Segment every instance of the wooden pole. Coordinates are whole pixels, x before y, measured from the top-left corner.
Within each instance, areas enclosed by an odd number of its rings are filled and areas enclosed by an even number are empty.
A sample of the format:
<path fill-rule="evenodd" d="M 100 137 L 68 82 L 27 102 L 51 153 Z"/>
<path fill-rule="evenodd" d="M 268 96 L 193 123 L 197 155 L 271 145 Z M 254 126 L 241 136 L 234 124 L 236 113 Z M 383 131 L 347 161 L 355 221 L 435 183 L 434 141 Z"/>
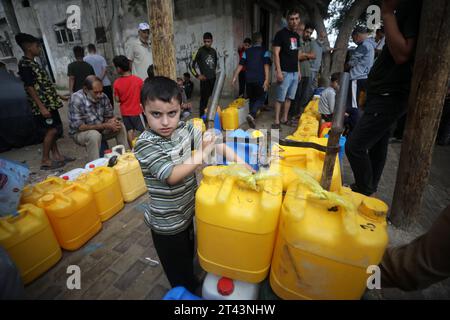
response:
<path fill-rule="evenodd" d="M 450 69 L 450 2 L 446 0 L 424 0 L 422 12 L 419 36 L 416 52 L 411 91 L 409 98 L 409 110 L 404 134 L 396 183 L 390 218 L 394 225 L 407 230 L 411 228 L 418 220 L 421 207 L 423 193 L 428 179 L 434 146 L 448 84 Z"/>
<path fill-rule="evenodd" d="M 174 80 L 176 79 L 176 64 L 174 40 L 173 21 L 173 0 L 147 0 L 148 14 L 151 28 L 152 46 L 154 69 L 155 75 L 168 77 Z"/>

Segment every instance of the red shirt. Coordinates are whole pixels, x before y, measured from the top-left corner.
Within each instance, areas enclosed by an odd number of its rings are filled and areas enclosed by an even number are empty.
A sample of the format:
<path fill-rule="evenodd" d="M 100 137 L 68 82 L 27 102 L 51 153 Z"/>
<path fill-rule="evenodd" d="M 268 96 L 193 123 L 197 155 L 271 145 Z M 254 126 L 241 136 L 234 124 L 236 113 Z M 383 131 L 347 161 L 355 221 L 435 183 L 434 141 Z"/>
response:
<path fill-rule="evenodd" d="M 113 86 L 114 90 L 114 94 L 118 99 L 120 103 L 120 109 L 122 116 L 135 116 L 140 115 L 143 111 L 140 105 L 140 95 L 143 84 L 143 80 L 138 77 L 133 75 L 125 76 L 119 78 L 115 81 Z"/>

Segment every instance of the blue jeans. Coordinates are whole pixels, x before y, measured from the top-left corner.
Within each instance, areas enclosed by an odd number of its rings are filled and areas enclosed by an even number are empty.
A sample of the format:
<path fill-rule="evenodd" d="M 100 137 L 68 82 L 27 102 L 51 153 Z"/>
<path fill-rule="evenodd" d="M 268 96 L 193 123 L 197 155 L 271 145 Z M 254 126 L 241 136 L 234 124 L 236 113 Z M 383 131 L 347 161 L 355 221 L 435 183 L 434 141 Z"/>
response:
<path fill-rule="evenodd" d="M 284 78 L 283 82 L 279 84 L 276 94 L 276 98 L 278 102 L 283 103 L 286 99 L 287 98 L 294 101 L 296 93 L 298 84 L 298 72 L 282 72 Z"/>

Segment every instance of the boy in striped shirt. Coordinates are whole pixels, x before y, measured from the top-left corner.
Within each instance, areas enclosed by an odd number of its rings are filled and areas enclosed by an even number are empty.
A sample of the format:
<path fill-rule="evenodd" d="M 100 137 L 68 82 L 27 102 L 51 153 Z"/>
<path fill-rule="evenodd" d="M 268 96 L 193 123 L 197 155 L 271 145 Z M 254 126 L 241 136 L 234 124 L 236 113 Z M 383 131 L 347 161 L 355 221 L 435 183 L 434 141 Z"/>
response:
<path fill-rule="evenodd" d="M 150 196 L 150 202 L 147 206 L 144 214 L 146 223 L 150 227 L 155 248 L 167 277 L 172 287 L 183 286 L 192 292 L 197 289 L 198 283 L 193 273 L 194 241 L 193 218 L 195 206 L 195 194 L 197 187 L 195 172 L 215 149 L 219 156 L 224 153 L 228 161 L 244 163 L 235 153 L 224 144 L 216 144 L 213 136 L 209 135 L 202 138 L 202 133 L 190 123 L 180 121 L 181 106 L 182 99 L 180 90 L 176 82 L 166 77 L 156 77 L 144 84 L 141 93 L 141 102 L 144 108 L 149 128 L 141 134 L 136 143 L 135 154 L 140 164 Z"/>

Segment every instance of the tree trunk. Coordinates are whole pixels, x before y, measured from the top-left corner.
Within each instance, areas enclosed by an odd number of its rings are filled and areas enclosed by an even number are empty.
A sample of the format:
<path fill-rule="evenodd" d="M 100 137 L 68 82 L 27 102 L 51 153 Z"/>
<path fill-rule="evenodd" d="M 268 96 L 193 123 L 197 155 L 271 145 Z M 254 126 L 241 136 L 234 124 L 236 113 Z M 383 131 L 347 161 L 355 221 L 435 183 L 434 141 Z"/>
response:
<path fill-rule="evenodd" d="M 148 0 L 147 4 L 149 19 L 151 25 L 152 43 L 152 49 L 155 75 L 168 77 L 174 80 L 176 79 L 176 63 L 173 26 L 173 0 Z"/>
<path fill-rule="evenodd" d="M 450 69 L 450 2 L 444 0 L 430 1 L 424 1 L 422 12 L 419 37 L 416 52 L 411 91 L 409 98 L 409 107 L 408 114 L 401 152 L 398 172 L 391 213 L 391 220 L 397 226 L 408 230 L 417 222 L 421 208 L 422 196 L 428 179 L 434 146 L 448 84 Z"/>
<path fill-rule="evenodd" d="M 331 54 L 331 62 L 329 74 L 337 72 L 342 72 L 344 68 L 345 59 L 346 57 L 349 39 L 358 19 L 361 15 L 367 8 L 371 1 L 372 0 L 356 0 L 352 5 L 348 12 L 346 13 L 335 44 L 335 48 L 339 48 Z"/>

